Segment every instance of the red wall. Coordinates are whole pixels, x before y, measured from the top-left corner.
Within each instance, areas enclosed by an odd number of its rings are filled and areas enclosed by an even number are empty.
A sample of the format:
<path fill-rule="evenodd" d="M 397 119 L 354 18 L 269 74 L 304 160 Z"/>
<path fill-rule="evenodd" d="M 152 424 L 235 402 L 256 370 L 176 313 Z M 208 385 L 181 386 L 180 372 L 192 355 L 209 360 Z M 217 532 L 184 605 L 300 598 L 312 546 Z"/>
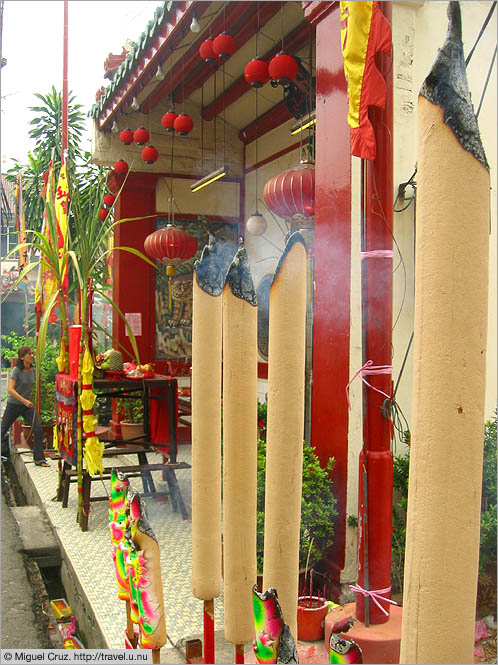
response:
<path fill-rule="evenodd" d="M 142 334 L 136 338 L 141 362 L 154 361 L 155 343 L 155 305 L 154 300 L 155 270 L 141 259 L 126 251 L 115 250 L 113 262 L 113 298 L 122 313 L 141 313 Z M 115 247 L 124 246 L 134 247 L 142 252 L 145 238 L 154 231 L 154 218 L 142 219 L 155 213 L 155 189 L 159 174 L 131 173 L 117 200 L 114 212 L 114 219 L 134 218 L 139 220 L 125 222 L 116 226 L 114 243 Z M 119 314 L 113 312 L 113 335 L 125 348 L 131 351 L 130 339 L 125 334 L 125 325 Z M 131 359 L 124 357 L 125 361 Z"/>

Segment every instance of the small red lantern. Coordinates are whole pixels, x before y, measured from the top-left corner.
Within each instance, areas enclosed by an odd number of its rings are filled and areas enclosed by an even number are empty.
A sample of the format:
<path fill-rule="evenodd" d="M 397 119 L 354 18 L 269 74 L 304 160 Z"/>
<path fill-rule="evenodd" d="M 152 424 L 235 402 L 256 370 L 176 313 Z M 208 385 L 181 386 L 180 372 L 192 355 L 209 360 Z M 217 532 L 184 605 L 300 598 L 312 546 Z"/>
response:
<path fill-rule="evenodd" d="M 168 112 L 163 115 L 161 119 L 161 123 L 163 127 L 166 131 L 171 133 L 175 131 L 174 126 L 175 119 L 179 116 L 173 110 L 169 110 Z"/>
<path fill-rule="evenodd" d="M 232 55 L 236 49 L 236 44 L 234 38 L 226 32 L 223 32 L 214 39 L 212 47 L 214 54 L 220 58 L 225 59 Z"/>
<path fill-rule="evenodd" d="M 149 139 L 149 133 L 145 128 L 141 127 L 134 131 L 133 137 L 135 141 L 138 145 L 144 145 Z"/>
<path fill-rule="evenodd" d="M 272 79 L 283 85 L 288 83 L 296 77 L 298 69 L 298 65 L 295 58 L 282 51 L 269 62 L 269 73 Z"/>
<path fill-rule="evenodd" d="M 104 221 L 107 217 L 109 212 L 110 211 L 105 208 L 101 208 L 99 211 L 98 218 L 100 221 Z"/>
<path fill-rule="evenodd" d="M 303 162 L 299 166 L 276 175 L 266 183 L 263 194 L 265 203 L 272 212 L 302 226 L 309 226 L 314 222 L 315 204 L 315 169 L 313 163 Z"/>
<path fill-rule="evenodd" d="M 129 168 L 127 163 L 123 160 L 120 160 L 114 164 L 114 168 L 115 172 L 121 175 L 123 175 L 127 173 Z"/>
<path fill-rule="evenodd" d="M 201 43 L 199 51 L 201 58 L 207 62 L 211 62 L 216 60 L 216 55 L 213 50 L 213 38 L 209 38 Z"/>
<path fill-rule="evenodd" d="M 197 251 L 198 245 L 197 239 L 185 231 L 168 224 L 166 228 L 160 229 L 147 236 L 144 242 L 144 249 L 147 255 L 153 259 L 157 259 L 167 266 L 167 273 L 169 284 L 169 305 L 170 311 L 172 306 L 171 293 L 171 285 L 172 279 L 176 273 L 176 265 L 185 261 L 194 256 Z"/>
<path fill-rule="evenodd" d="M 260 58 L 255 58 L 246 65 L 244 72 L 244 76 L 246 81 L 253 87 L 257 88 L 262 87 L 262 85 L 268 82 L 270 77 L 267 62 Z"/>
<path fill-rule="evenodd" d="M 125 145 L 129 145 L 134 142 L 133 141 L 133 132 L 128 128 L 125 129 L 120 132 L 120 138 L 121 142 Z"/>
<path fill-rule="evenodd" d="M 153 146 L 149 145 L 142 150 L 141 154 L 142 158 L 147 164 L 151 164 L 155 162 L 158 158 L 159 152 Z"/>
<path fill-rule="evenodd" d="M 108 193 L 110 194 L 106 194 L 103 198 L 103 204 L 108 207 L 111 207 L 114 203 L 116 198 L 115 195 Z"/>
<path fill-rule="evenodd" d="M 182 113 L 174 120 L 174 129 L 179 135 L 184 136 L 191 132 L 193 128 L 193 121 L 189 115 Z"/>

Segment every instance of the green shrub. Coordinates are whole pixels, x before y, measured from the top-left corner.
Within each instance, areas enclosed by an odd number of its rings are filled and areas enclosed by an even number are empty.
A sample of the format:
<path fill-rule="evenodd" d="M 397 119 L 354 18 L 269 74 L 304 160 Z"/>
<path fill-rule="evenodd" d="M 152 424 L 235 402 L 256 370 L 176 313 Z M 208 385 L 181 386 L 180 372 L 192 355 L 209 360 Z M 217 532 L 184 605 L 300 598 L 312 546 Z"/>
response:
<path fill-rule="evenodd" d="M 122 412 L 124 422 L 139 424 L 144 422 L 144 405 L 142 396 L 136 397 L 130 395 L 128 398 L 124 396 L 117 399 L 117 408 Z"/>
<path fill-rule="evenodd" d="M 303 453 L 303 479 L 299 560 L 300 568 L 304 568 L 310 553 L 308 567 L 313 568 L 324 556 L 327 550 L 333 544 L 334 529 L 333 524 L 334 518 L 337 514 L 336 507 L 336 499 L 333 494 L 331 481 L 329 475 L 333 468 L 334 460 L 330 459 L 326 468 L 321 467 L 313 448 L 304 444 Z M 266 442 L 260 438 L 258 446 L 257 543 L 257 552 L 258 572 L 261 573 L 263 568 L 265 492 L 266 453 Z"/>
<path fill-rule="evenodd" d="M 479 570 L 482 574 L 490 564 L 496 563 L 497 557 L 497 417 L 495 412 L 494 419 L 485 423 L 481 515 Z M 409 452 L 406 456 L 398 456 L 394 457 L 393 476 L 393 523 L 392 546 L 392 589 L 402 591 L 403 585 L 406 532 L 406 515 L 408 498 Z"/>

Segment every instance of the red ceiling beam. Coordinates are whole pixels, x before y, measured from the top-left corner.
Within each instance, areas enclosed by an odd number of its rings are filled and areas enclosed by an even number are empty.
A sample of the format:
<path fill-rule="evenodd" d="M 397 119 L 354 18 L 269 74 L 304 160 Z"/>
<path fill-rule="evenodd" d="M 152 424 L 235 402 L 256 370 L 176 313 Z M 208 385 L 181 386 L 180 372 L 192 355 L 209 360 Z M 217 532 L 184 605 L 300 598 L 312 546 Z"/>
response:
<path fill-rule="evenodd" d="M 110 127 L 112 121 L 120 111 L 124 111 L 131 101 L 156 72 L 161 61 L 160 56 L 166 44 L 168 45 L 168 50 L 178 45 L 183 38 L 185 29 L 189 26 L 195 3 L 190 0 L 186 2 L 179 2 L 168 16 L 158 35 L 154 38 L 153 42 L 134 69 L 128 76 L 124 83 L 113 94 L 98 118 L 98 128 L 101 132 Z"/>
<path fill-rule="evenodd" d="M 246 81 L 243 75 L 229 86 L 225 92 L 208 105 L 202 111 L 203 120 L 210 121 L 238 99 L 250 89 L 250 85 Z M 308 21 L 304 21 L 284 38 L 284 49 L 287 53 L 292 54 L 299 50 L 306 44 L 309 39 L 312 28 Z M 261 57 L 268 61 L 280 52 L 281 48 L 281 42 L 273 47 Z"/>
<path fill-rule="evenodd" d="M 239 131 L 239 139 L 246 145 L 292 118 L 292 115 L 286 105 L 284 99 L 257 119 Z"/>
<path fill-rule="evenodd" d="M 226 23 L 227 29 L 234 38 L 236 43 L 237 49 L 239 49 L 257 33 L 258 29 L 262 27 L 281 9 L 281 2 L 264 2 L 260 4 L 259 15 L 259 23 L 257 4 L 253 2 L 246 12 L 242 13 L 239 9 L 236 13 L 237 20 L 230 24 L 227 19 Z M 206 81 L 211 77 L 213 71 L 204 67 L 199 67 L 192 71 L 182 84 L 178 86 L 173 95 L 174 101 L 179 102 L 196 90 Z M 217 63 L 212 63 L 216 70 L 221 68 L 223 64 L 222 60 L 218 59 Z M 235 6 L 243 4 L 239 2 L 229 3 Z M 219 33 L 213 30 L 212 35 L 215 36 Z"/>
<path fill-rule="evenodd" d="M 157 86 L 150 96 L 142 105 L 142 112 L 147 113 L 153 110 L 155 106 L 169 96 L 170 92 L 184 85 L 197 70 L 201 70 L 208 79 L 215 70 L 222 66 L 222 61 L 211 63 L 206 63 L 200 58 L 199 51 L 200 44 L 210 36 L 216 36 L 224 30 L 226 26 L 231 26 L 242 16 L 246 18 L 246 13 L 253 11 L 253 2 L 228 2 L 226 9 L 217 16 L 209 27 L 204 30 L 191 44 L 189 48 L 182 57 L 181 67 L 178 63 L 174 70 L 169 72 L 161 84 Z M 206 9 L 213 6 L 212 3 L 194 3 L 198 6 L 206 5 Z M 236 34 L 231 35 L 236 39 Z"/>

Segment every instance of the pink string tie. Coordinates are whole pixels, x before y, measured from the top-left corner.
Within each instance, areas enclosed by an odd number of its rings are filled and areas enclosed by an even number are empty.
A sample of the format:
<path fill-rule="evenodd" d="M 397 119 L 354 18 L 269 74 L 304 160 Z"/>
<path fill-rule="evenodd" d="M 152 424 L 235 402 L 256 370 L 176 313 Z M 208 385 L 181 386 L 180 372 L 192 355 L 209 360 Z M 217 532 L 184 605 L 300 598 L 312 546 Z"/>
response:
<path fill-rule="evenodd" d="M 361 260 L 368 258 L 393 258 L 395 251 L 387 249 L 388 250 L 379 250 L 361 251 L 360 256 Z"/>
<path fill-rule="evenodd" d="M 374 366 L 372 360 L 368 360 L 363 366 L 358 369 L 346 386 L 346 390 L 348 409 L 351 410 L 351 406 L 349 396 L 350 387 L 353 381 L 360 375 L 363 383 L 373 390 L 384 396 L 388 399 L 390 399 L 389 395 L 372 385 L 363 377 L 365 376 L 379 374 L 392 374 L 392 365 L 384 365 Z"/>
<path fill-rule="evenodd" d="M 388 611 L 380 604 L 379 599 L 390 604 L 398 605 L 398 603 L 389 598 L 385 598 L 382 594 L 386 594 L 391 592 L 391 586 L 384 589 L 376 590 L 367 590 L 363 588 L 358 584 L 350 585 L 350 589 L 351 589 L 357 593 L 359 593 L 365 597 L 371 598 L 382 612 L 387 616 L 389 615 Z"/>

